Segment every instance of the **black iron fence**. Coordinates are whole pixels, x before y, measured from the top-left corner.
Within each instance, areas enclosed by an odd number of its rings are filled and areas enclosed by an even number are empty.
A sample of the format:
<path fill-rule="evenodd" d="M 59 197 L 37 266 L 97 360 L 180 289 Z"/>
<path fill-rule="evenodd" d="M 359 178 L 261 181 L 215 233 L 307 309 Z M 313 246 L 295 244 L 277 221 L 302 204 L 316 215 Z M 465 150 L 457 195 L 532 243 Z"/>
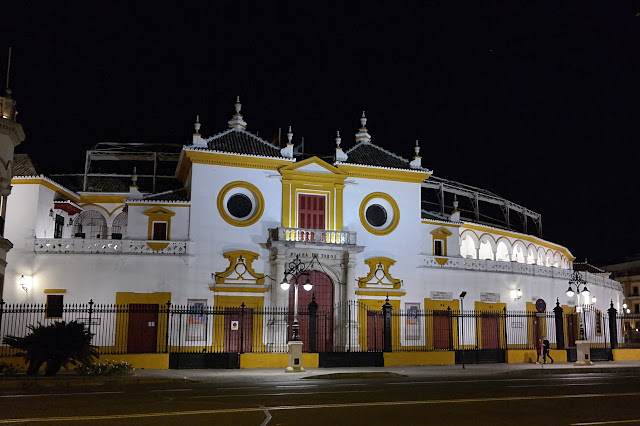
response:
<path fill-rule="evenodd" d="M 640 315 L 618 315 L 613 307 L 604 312 L 591 308 L 565 313 L 558 305 L 553 312 L 493 311 L 420 310 L 394 310 L 389 303 L 382 306 L 366 301 L 353 301 L 339 305 L 330 311 L 321 311 L 313 302 L 299 311 L 297 317 L 304 352 L 353 352 L 499 350 L 536 349 L 537 341 L 545 336 L 553 349 L 569 349 L 575 347 L 575 341 L 585 337 L 595 349 L 640 348 Z M 57 307 L 35 304 L 7 304 L 0 301 L 0 338 L 8 335 L 23 336 L 29 333 L 28 325 L 47 324 L 57 321 L 81 321 L 93 335 L 93 342 L 102 354 L 143 353 L 286 353 L 292 336 L 294 313 L 291 309 L 242 306 L 232 307 L 208 307 L 203 305 L 141 304 L 120 305 L 87 303 L 66 305 Z M 0 356 L 14 355 L 15 350 L 0 344 Z"/>

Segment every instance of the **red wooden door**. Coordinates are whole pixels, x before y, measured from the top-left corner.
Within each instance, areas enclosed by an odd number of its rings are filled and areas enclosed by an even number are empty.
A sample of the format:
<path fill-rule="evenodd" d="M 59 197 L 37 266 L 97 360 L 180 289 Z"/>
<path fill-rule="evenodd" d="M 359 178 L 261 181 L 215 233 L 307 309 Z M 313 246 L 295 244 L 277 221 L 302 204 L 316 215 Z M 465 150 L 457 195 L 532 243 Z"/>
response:
<path fill-rule="evenodd" d="M 128 330 L 127 349 L 129 353 L 153 353 L 157 352 L 158 311 L 160 307 L 156 304 L 129 304 Z"/>
<path fill-rule="evenodd" d="M 302 315 L 299 314 L 298 319 L 300 336 L 303 342 L 303 350 L 307 351 L 309 347 L 308 306 L 314 296 L 318 305 L 317 316 L 317 347 L 318 351 L 329 351 L 332 349 L 333 337 L 333 306 L 334 294 L 333 283 L 330 277 L 322 272 L 313 270 L 307 275 L 301 275 L 296 277 L 299 283 L 298 292 L 298 310 Z M 289 290 L 289 319 L 288 317 L 289 330 L 288 334 L 290 339 L 292 332 L 295 290 L 292 284 Z M 303 289 L 303 285 L 308 277 L 313 285 L 312 291 L 307 291 Z M 295 277 L 290 283 L 295 283 Z"/>
<path fill-rule="evenodd" d="M 383 312 L 379 311 L 367 310 L 367 351 L 383 351 Z"/>
<path fill-rule="evenodd" d="M 253 311 L 249 308 L 225 308 L 224 341 L 224 352 L 237 353 L 244 353 L 251 352 L 252 348 L 253 332 Z"/>
<path fill-rule="evenodd" d="M 315 229 L 325 229 L 325 196 L 303 194 L 299 194 L 298 203 L 298 228 Z"/>
<path fill-rule="evenodd" d="M 450 349 L 450 337 L 451 333 L 450 326 L 451 325 L 450 316 L 448 311 L 441 310 L 437 310 L 433 312 L 433 335 L 434 349 Z"/>
<path fill-rule="evenodd" d="M 499 349 L 499 324 L 497 315 L 482 315 L 481 319 L 482 323 L 481 333 L 482 343 L 482 349 Z"/>

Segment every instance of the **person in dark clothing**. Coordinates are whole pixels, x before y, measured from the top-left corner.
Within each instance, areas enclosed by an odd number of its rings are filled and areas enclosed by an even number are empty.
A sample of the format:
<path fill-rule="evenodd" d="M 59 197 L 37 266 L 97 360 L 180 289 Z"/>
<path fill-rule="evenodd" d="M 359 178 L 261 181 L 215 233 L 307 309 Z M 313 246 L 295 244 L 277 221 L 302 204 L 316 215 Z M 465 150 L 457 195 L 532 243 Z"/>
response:
<path fill-rule="evenodd" d="M 540 357 L 542 349 L 542 343 L 541 339 L 538 339 L 537 343 L 536 341 L 536 354 L 537 352 L 536 364 L 539 364 Z"/>
<path fill-rule="evenodd" d="M 546 363 L 546 358 L 548 357 L 551 361 L 551 363 L 555 363 L 553 359 L 550 355 L 550 343 L 546 337 L 547 336 L 543 336 L 543 363 Z"/>

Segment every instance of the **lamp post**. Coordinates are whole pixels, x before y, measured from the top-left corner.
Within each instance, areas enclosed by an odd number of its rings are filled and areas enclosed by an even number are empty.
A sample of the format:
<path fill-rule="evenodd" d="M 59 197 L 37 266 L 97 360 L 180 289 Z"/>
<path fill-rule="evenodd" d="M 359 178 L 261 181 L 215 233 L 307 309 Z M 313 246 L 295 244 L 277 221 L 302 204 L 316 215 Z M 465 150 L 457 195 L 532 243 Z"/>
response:
<path fill-rule="evenodd" d="M 288 344 L 289 364 L 285 371 L 288 372 L 303 372 L 305 371 L 301 364 L 302 352 L 302 343 L 299 332 L 298 315 L 298 289 L 299 285 L 298 281 L 299 277 L 304 275 L 307 277 L 302 289 L 309 292 L 313 287 L 307 271 L 317 257 L 314 253 L 311 262 L 307 265 L 301 261 L 298 255 L 290 262 L 280 285 L 282 290 L 289 291 L 291 284 L 288 282 L 294 277 L 293 287 L 294 285 L 294 319 L 292 327 L 292 337 Z"/>
<path fill-rule="evenodd" d="M 460 297 L 461 303 L 461 323 L 462 345 L 462 368 L 465 369 L 465 357 L 464 338 L 464 326 L 463 322 L 464 316 L 464 309 L 463 305 L 464 297 L 465 297 L 467 293 L 466 291 L 462 291 L 459 297 Z"/>
<path fill-rule="evenodd" d="M 567 297 L 572 297 L 576 294 L 576 306 L 580 305 L 580 294 L 582 293 L 585 298 L 589 296 L 590 292 L 586 286 L 586 280 L 582 276 L 582 274 L 578 271 L 573 271 L 569 282 L 569 286 L 566 292 Z M 580 321 L 580 340 L 586 340 L 586 331 L 585 329 L 586 319 L 584 311 L 584 304 L 579 308 L 582 312 L 582 321 Z M 572 286 L 575 285 L 576 289 L 574 293 Z"/>

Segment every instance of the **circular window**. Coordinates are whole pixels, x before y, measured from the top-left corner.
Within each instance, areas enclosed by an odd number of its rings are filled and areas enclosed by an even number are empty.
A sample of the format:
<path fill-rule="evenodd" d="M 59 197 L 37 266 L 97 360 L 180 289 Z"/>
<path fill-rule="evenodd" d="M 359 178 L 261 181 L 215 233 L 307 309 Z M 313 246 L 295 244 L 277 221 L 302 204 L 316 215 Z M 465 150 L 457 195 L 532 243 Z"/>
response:
<path fill-rule="evenodd" d="M 237 193 L 230 196 L 227 202 L 227 209 L 230 215 L 238 219 L 242 219 L 250 215 L 251 211 L 253 210 L 253 206 L 251 200 L 246 194 Z"/>
<path fill-rule="evenodd" d="M 218 195 L 217 204 L 220 215 L 226 222 L 234 226 L 248 226 L 253 224 L 259 220 L 264 210 L 264 200 L 262 195 L 258 188 L 247 182 L 237 181 L 228 184 L 223 187 Z"/>
<path fill-rule="evenodd" d="M 381 205 L 377 204 L 372 204 L 367 207 L 366 212 L 366 219 L 369 224 L 374 227 L 381 227 L 386 223 L 387 219 L 387 213 L 385 209 Z"/>
<path fill-rule="evenodd" d="M 367 231 L 375 235 L 386 235 L 392 232 L 398 225 L 400 217 L 400 213 L 397 204 L 393 198 L 384 193 L 378 192 L 367 195 L 360 204 L 360 219 L 363 226 Z"/>

